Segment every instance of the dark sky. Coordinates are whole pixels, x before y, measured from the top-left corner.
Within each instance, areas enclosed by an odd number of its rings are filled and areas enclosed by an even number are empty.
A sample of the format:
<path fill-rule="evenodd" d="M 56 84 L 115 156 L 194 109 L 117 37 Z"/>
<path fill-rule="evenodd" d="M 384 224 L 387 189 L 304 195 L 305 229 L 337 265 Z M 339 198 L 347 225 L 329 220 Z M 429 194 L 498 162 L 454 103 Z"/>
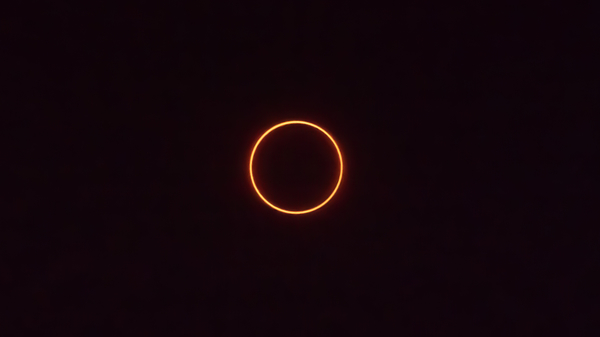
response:
<path fill-rule="evenodd" d="M 14 16 L 1 23 L 9 38 L 2 55 L 12 56 L 5 77 L 19 114 L 10 140 L 16 160 L 9 163 L 13 188 L 9 204 L 15 215 L 4 246 L 10 256 L 4 279 L 15 286 L 10 326 L 22 333 L 60 331 L 62 336 L 95 333 L 109 336 L 125 330 L 131 335 L 274 336 L 401 335 L 447 335 L 460 331 L 566 331 L 577 334 L 589 321 L 574 308 L 585 295 L 577 285 L 589 270 L 585 260 L 568 261 L 567 256 L 584 250 L 558 223 L 583 221 L 565 210 L 579 207 L 591 193 L 586 183 L 574 184 L 568 179 L 584 171 L 594 143 L 589 135 L 592 126 L 565 119 L 587 111 L 588 80 L 569 53 L 575 53 L 565 17 L 541 8 L 536 13 L 513 9 L 477 7 L 424 9 L 402 5 L 376 8 L 351 3 L 336 6 L 314 1 L 219 5 L 202 2 L 153 5 L 140 1 L 117 8 L 55 3 Z M 322 126 L 336 139 L 344 155 L 345 175 L 337 195 L 319 211 L 299 216 L 280 213 L 263 204 L 251 186 L 247 167 L 252 145 L 267 128 L 286 120 L 305 120 Z M 269 194 L 290 207 L 307 205 L 331 186 L 336 164 L 324 139 L 305 130 L 294 134 L 280 133 L 272 138 L 260 178 Z"/>

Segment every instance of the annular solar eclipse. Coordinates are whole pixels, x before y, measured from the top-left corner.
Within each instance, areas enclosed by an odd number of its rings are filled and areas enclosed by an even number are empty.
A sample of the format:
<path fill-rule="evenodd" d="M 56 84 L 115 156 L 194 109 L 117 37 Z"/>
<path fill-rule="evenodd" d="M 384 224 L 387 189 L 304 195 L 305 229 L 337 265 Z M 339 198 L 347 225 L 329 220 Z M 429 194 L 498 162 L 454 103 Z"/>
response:
<path fill-rule="evenodd" d="M 321 208 L 331 200 L 339 188 L 343 174 L 343 162 L 340 150 L 337 144 L 333 138 L 329 133 L 319 126 L 309 122 L 296 120 L 294 121 L 288 121 L 280 123 L 272 127 L 262 134 L 254 146 L 250 157 L 249 168 L 250 178 L 255 191 L 258 195 L 267 205 L 280 212 L 297 215 L 309 213 Z M 317 129 L 326 135 L 332 142 L 337 152 L 339 159 L 339 176 L 335 187 L 329 196 L 324 201 L 320 201 L 317 205 L 311 208 L 302 210 L 288 210 L 277 206 L 272 202 L 266 199 L 261 193 L 254 179 L 253 166 L 253 162 L 256 151 L 263 139 L 274 130 L 287 125 L 292 125 L 295 124 L 300 124 L 309 126 Z"/>

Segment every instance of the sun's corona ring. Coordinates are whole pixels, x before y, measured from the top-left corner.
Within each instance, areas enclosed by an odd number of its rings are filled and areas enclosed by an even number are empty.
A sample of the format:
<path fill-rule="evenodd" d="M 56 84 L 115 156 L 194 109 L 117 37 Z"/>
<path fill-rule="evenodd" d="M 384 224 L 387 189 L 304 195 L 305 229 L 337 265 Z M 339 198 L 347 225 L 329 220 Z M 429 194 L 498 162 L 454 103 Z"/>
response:
<path fill-rule="evenodd" d="M 341 182 L 343 174 L 343 162 L 340 150 L 337 144 L 331 135 L 323 129 L 315 124 L 304 121 L 286 121 L 278 124 L 272 127 L 264 133 L 263 133 L 254 146 L 251 153 L 249 165 L 250 179 L 255 190 L 259 197 L 269 206 L 278 211 L 289 214 L 304 214 L 312 212 L 322 207 L 330 201 L 337 191 Z M 298 211 L 291 211 L 276 206 L 267 200 L 260 192 L 254 179 L 253 170 L 253 161 L 256 150 L 263 139 L 271 132 L 276 129 L 286 125 L 290 125 L 292 124 L 300 124 L 310 126 L 317 129 L 325 134 L 330 139 L 334 146 L 339 157 L 340 166 L 339 171 L 339 177 L 336 185 L 333 191 L 325 201 L 314 207 L 309 209 Z"/>

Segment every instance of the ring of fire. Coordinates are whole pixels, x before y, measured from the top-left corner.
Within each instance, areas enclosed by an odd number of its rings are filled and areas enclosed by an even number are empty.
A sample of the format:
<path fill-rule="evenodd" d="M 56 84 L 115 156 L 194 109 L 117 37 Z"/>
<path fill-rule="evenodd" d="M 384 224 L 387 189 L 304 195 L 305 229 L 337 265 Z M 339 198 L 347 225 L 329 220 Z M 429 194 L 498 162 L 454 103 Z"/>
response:
<path fill-rule="evenodd" d="M 263 134 L 262 135 L 255 144 L 250 157 L 249 169 L 251 182 L 258 196 L 269 206 L 278 211 L 289 214 L 303 214 L 315 211 L 323 206 L 330 201 L 337 191 L 341 183 L 343 172 L 343 165 L 342 156 L 339 148 L 332 136 L 319 126 L 305 121 L 286 121 L 278 124 L 272 127 Z M 260 192 L 255 182 L 253 172 L 253 161 L 256 150 L 261 142 L 269 133 L 278 128 L 289 124 L 301 124 L 313 127 L 324 133 L 332 142 L 338 154 L 340 163 L 339 176 L 337 183 L 333 191 L 325 201 L 314 207 L 306 210 L 294 211 L 283 209 L 274 205 L 265 198 Z"/>

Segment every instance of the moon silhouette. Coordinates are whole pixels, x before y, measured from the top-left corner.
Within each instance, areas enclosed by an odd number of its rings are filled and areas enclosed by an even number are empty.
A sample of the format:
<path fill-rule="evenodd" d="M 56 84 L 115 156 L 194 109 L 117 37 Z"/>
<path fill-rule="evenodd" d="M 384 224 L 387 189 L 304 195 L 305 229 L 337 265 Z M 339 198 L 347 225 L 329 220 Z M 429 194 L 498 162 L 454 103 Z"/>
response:
<path fill-rule="evenodd" d="M 312 212 L 322 207 L 330 201 L 337 191 L 342 180 L 343 172 L 343 162 L 341 152 L 337 144 L 331 135 L 322 128 L 312 123 L 304 121 L 286 121 L 278 124 L 272 127 L 262 134 L 254 146 L 250 157 L 249 168 L 251 182 L 258 196 L 269 206 L 276 210 L 284 213 L 298 215 Z M 325 134 L 331 141 L 336 149 L 339 159 L 340 164 L 339 171 L 339 177 L 336 185 L 333 191 L 328 198 L 316 206 L 312 208 L 304 210 L 296 211 L 287 210 L 276 206 L 265 198 L 260 192 L 254 179 L 253 170 L 253 161 L 256 150 L 263 139 L 271 132 L 276 129 L 286 125 L 290 125 L 293 124 L 300 124 L 310 126 L 317 129 Z"/>

